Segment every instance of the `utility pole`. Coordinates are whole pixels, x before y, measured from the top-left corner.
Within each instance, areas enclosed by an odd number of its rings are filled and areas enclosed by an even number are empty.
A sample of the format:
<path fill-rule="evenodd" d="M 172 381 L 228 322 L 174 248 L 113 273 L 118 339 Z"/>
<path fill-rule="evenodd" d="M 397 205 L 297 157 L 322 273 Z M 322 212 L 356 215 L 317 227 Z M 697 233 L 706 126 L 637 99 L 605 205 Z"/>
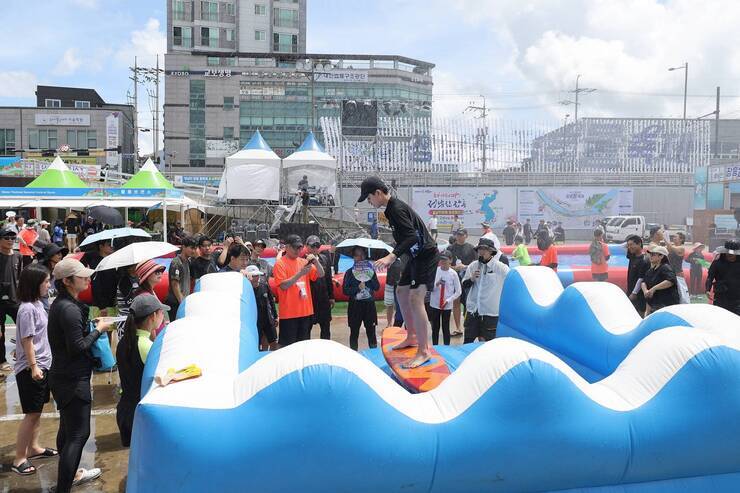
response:
<path fill-rule="evenodd" d="M 138 159 L 138 153 L 139 149 L 138 142 L 138 69 L 137 58 L 135 55 L 135 61 L 133 69 L 129 68 L 133 73 L 133 77 L 129 77 L 134 83 L 134 113 L 133 117 L 134 129 L 134 137 L 133 135 L 134 143 L 134 167 L 133 171 L 136 172 L 136 166 Z"/>
<path fill-rule="evenodd" d="M 156 60 L 156 66 L 155 89 L 155 108 L 154 112 L 155 116 L 154 139 L 154 145 L 153 160 L 157 162 L 158 147 L 159 131 L 159 115 L 160 111 L 159 98 L 160 74 L 159 60 L 159 56 L 157 53 Z"/>
<path fill-rule="evenodd" d="M 685 74 L 684 87 L 684 93 L 683 114 L 683 119 L 685 122 L 686 118 L 687 96 L 688 70 L 688 62 L 685 62 L 682 66 L 674 67 L 669 68 L 668 71 L 684 70 Z"/>
<path fill-rule="evenodd" d="M 574 106 L 575 104 L 574 119 L 574 123 L 578 122 L 579 101 L 579 97 L 580 93 L 591 93 L 597 90 L 593 88 L 579 88 L 579 80 L 582 74 L 578 74 L 576 79 L 575 90 L 569 92 L 575 93 L 575 99 Z"/>
<path fill-rule="evenodd" d="M 487 139 L 488 131 L 487 122 L 488 112 L 486 98 L 485 96 L 481 95 L 483 102 L 482 106 L 476 106 L 472 103 L 465 109 L 463 113 L 470 111 L 479 112 L 478 116 L 474 118 L 482 119 L 484 124 L 483 129 L 479 129 L 478 134 L 481 139 L 482 149 L 482 172 L 486 172 L 487 164 Z"/>
<path fill-rule="evenodd" d="M 152 112 L 152 125 L 150 129 L 145 129 L 142 131 L 151 131 L 153 142 L 152 159 L 156 161 L 158 148 L 159 128 L 159 116 L 160 112 L 159 99 L 159 95 L 160 75 L 164 72 L 160 67 L 159 60 L 159 56 L 157 55 L 155 67 L 139 67 L 136 57 L 134 67 L 128 67 L 133 73 L 134 89 L 135 111 L 138 122 L 138 84 L 140 81 L 146 84 L 155 84 L 154 94 L 149 88 L 145 86 L 150 102 L 150 108 Z M 138 133 L 139 127 L 135 124 L 137 157 L 138 159 Z M 152 99 L 155 101 L 152 106 Z"/>
<path fill-rule="evenodd" d="M 720 88 L 721 87 L 717 86 L 716 91 L 716 99 L 715 122 L 715 132 L 714 153 L 714 157 L 717 158 L 719 157 L 719 132 L 720 110 Z"/>

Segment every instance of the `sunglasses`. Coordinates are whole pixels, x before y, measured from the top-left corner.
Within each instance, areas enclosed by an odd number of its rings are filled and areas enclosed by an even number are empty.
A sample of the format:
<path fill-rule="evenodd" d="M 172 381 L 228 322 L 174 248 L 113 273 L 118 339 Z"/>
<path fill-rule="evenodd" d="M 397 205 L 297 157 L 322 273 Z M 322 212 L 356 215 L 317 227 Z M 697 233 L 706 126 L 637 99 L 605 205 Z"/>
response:
<path fill-rule="evenodd" d="M 309 244 L 308 246 L 312 248 L 319 248 L 321 245 L 321 243 L 315 243 L 313 244 Z"/>
<path fill-rule="evenodd" d="M 657 252 L 650 252 L 650 256 L 661 256 L 663 255 Z"/>

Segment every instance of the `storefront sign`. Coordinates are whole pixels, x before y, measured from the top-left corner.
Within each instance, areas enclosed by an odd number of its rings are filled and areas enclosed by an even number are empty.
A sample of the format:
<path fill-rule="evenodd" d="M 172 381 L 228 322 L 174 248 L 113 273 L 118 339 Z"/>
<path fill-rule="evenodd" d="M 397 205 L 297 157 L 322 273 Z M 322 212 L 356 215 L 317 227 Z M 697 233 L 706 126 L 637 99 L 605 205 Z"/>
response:
<path fill-rule="evenodd" d="M 327 82 L 350 83 L 368 83 L 368 72 L 356 70 L 334 70 L 327 72 L 314 72 L 314 82 Z"/>
<path fill-rule="evenodd" d="M 714 166 L 709 166 L 709 182 L 711 183 L 735 181 L 740 181 L 740 163 L 733 163 L 733 164 Z"/>
<path fill-rule="evenodd" d="M 39 126 L 90 126 L 90 115 L 86 114 L 42 114 L 38 113 L 34 115 L 35 119 L 35 124 Z"/>

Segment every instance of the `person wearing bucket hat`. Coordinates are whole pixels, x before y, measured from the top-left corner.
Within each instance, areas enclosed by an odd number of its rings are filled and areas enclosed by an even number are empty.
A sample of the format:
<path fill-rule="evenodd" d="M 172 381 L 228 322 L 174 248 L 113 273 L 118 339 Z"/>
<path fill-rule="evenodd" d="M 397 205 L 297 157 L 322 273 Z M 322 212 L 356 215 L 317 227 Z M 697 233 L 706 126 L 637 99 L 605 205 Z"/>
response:
<path fill-rule="evenodd" d="M 476 340 L 487 341 L 495 338 L 499 315 L 500 299 L 504 280 L 510 271 L 509 266 L 499 260 L 498 250 L 494 241 L 488 238 L 480 238 L 476 250 L 478 254 L 478 260 L 473 261 L 467 268 L 463 281 L 463 286 L 467 291 L 467 300 L 466 305 L 467 313 L 464 324 L 464 343 L 470 343 Z"/>
<path fill-rule="evenodd" d="M 129 312 L 124 325 L 123 336 L 117 348 L 116 357 L 122 392 L 116 410 L 116 419 L 119 429 L 122 444 L 125 448 L 130 446 L 135 410 L 141 398 L 141 384 L 145 363 L 152 344 L 150 334 L 163 323 L 165 313 L 171 308 L 162 304 L 155 296 L 148 294 L 143 294 L 134 299 L 129 308 Z"/>
<path fill-rule="evenodd" d="M 719 249 L 720 255 L 714 260 L 709 268 L 706 283 L 706 292 L 709 297 L 713 289 L 714 294 L 714 299 L 713 304 L 724 308 L 733 313 L 740 315 L 740 261 L 737 260 L 740 253 L 740 241 L 734 240 L 730 240 L 725 243 L 723 248 Z"/>
<path fill-rule="evenodd" d="M 148 294 L 155 295 L 154 287 L 160 282 L 165 269 L 165 267 L 150 259 L 139 263 L 136 267 L 136 276 L 139 280 L 139 289 L 134 294 L 135 297 L 143 294 Z"/>
<path fill-rule="evenodd" d="M 52 274 L 56 264 L 62 260 L 65 249 L 53 243 L 48 243 L 42 247 L 41 252 L 37 255 L 36 260 L 37 264 L 44 266 Z M 48 312 L 52 303 L 57 295 L 56 287 L 54 285 L 54 276 L 51 274 L 50 281 L 50 287 L 46 296 L 41 296 L 41 301 L 48 314 Z"/>
<path fill-rule="evenodd" d="M 379 177 L 368 177 L 361 183 L 361 193 L 358 202 L 368 201 L 375 208 L 385 207 L 384 213 L 392 230 L 393 238 L 396 245 L 392 253 L 375 262 L 375 268 L 379 271 L 387 269 L 398 257 L 405 256 L 407 260 L 397 286 L 397 294 L 403 318 L 408 328 L 407 338 L 394 349 L 417 346 L 416 355 L 403 366 L 409 368 L 416 368 L 429 361 L 431 347 L 428 335 L 425 301 L 426 295 L 433 286 L 437 263 L 438 249 L 424 222 L 408 204 L 391 195 L 388 188 Z"/>
<path fill-rule="evenodd" d="M 96 479 L 101 473 L 100 469 L 78 469 L 83 448 L 90 434 L 91 400 L 91 379 L 94 362 L 90 349 L 103 332 L 113 330 L 116 325 L 109 319 L 94 319 L 94 328 L 90 328 L 89 312 L 90 308 L 79 300 L 79 294 L 88 288 L 93 270 L 85 267 L 79 260 L 68 257 L 56 264 L 53 273 L 58 294 L 51 306 L 48 319 L 48 338 L 52 353 L 52 362 L 49 374 L 50 387 L 60 413 L 60 425 L 57 441 L 60 455 L 57 478 L 57 492 L 69 492 L 72 486 Z"/>
<path fill-rule="evenodd" d="M 667 306 L 678 304 L 680 302 L 675 271 L 671 267 L 668 259 L 669 253 L 666 247 L 653 244 L 647 248 L 650 255 L 650 267 L 647 271 L 641 288 L 646 300 L 646 317 L 651 313 Z"/>

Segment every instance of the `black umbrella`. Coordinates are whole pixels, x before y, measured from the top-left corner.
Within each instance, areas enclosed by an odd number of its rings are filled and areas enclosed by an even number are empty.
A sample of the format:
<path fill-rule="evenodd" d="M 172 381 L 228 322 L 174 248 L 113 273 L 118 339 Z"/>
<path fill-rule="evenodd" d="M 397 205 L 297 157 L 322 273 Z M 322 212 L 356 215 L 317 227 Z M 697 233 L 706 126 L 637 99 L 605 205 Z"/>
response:
<path fill-rule="evenodd" d="M 123 226 L 124 222 L 121 213 L 117 210 L 108 206 L 93 206 L 88 211 L 88 216 L 100 221 L 101 223 L 113 226 Z"/>

